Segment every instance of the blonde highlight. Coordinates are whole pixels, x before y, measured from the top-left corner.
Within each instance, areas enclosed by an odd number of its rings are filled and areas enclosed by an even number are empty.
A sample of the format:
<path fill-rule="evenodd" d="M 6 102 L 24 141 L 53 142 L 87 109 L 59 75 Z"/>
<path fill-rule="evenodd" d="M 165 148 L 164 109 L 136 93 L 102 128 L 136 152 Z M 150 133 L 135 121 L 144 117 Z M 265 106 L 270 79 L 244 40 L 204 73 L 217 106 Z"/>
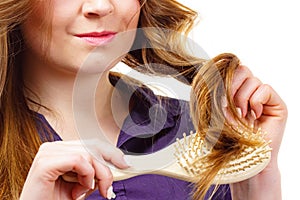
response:
<path fill-rule="evenodd" d="M 213 152 L 206 158 L 208 163 L 212 163 L 212 167 L 204 172 L 204 176 L 198 177 L 194 195 L 194 199 L 203 199 L 216 174 L 228 160 L 231 155 L 239 153 L 242 144 L 257 146 L 258 140 L 249 141 L 240 136 L 239 132 L 225 122 L 224 126 L 224 117 L 220 108 L 220 100 L 219 86 L 224 84 L 227 97 L 233 74 L 239 63 L 237 57 L 231 54 L 222 54 L 209 61 L 201 58 L 197 58 L 189 54 L 180 35 L 187 35 L 192 28 L 197 18 L 198 13 L 174 0 L 147 0 L 142 3 L 139 25 L 140 28 L 153 27 L 157 28 L 160 32 L 145 31 L 141 37 L 136 39 L 137 43 L 141 43 L 142 48 L 129 52 L 122 62 L 144 73 L 166 76 L 171 72 L 156 67 L 150 63 L 167 65 L 173 68 L 176 72 L 171 75 L 187 84 L 191 85 L 195 94 L 191 100 L 191 113 L 197 133 L 209 143 L 214 143 Z M 34 9 L 32 1 L 28 0 L 2 0 L 0 4 L 0 95 L 0 143 L 1 147 L 0 152 L 1 163 L 0 168 L 0 199 L 18 199 L 31 164 L 41 142 L 38 133 L 35 114 L 28 107 L 28 99 L 24 96 L 25 87 L 21 75 L 21 70 L 18 64 L 18 48 L 11 38 L 19 38 L 18 27 Z M 239 121 L 232 100 L 228 98 L 230 110 L 237 121 Z M 214 137 L 214 132 L 221 133 L 219 138 Z M 243 129 L 249 129 L 247 125 L 241 122 Z M 51 34 L 51 27 L 47 27 L 49 38 Z M 207 82 L 202 80 L 210 80 L 211 83 L 208 88 Z M 222 80 L 213 81 L 221 75 Z M 216 65 L 218 70 L 211 71 Z M 215 129 L 207 130 L 213 125 Z M 45 46 L 49 42 L 45 40 Z M 211 114 L 214 109 L 214 115 Z M 227 149 L 228 145 L 232 147 Z"/>
<path fill-rule="evenodd" d="M 181 37 L 182 34 L 187 36 L 194 25 L 198 13 L 174 0 L 148 0 L 141 9 L 140 22 L 139 27 L 146 28 L 141 38 L 137 39 L 141 49 L 130 52 L 122 61 L 131 67 L 143 73 L 162 76 L 172 76 L 185 83 L 191 85 L 192 89 L 192 93 L 190 102 L 191 114 L 196 131 L 205 143 L 211 147 L 211 152 L 204 158 L 210 165 L 203 173 L 201 177 L 196 177 L 191 181 L 196 182 L 193 195 L 194 200 L 204 199 L 207 192 L 212 185 L 213 181 L 217 174 L 229 161 L 232 157 L 240 154 L 244 146 L 254 147 L 262 144 L 263 142 L 260 138 L 254 137 L 251 139 L 242 135 L 241 132 L 251 132 L 254 130 L 249 125 L 239 119 L 233 100 L 230 97 L 230 87 L 234 72 L 240 63 L 239 59 L 233 54 L 227 53 L 221 54 L 212 59 L 208 60 L 196 57 L 189 54 Z M 239 130 L 234 127 L 225 118 L 220 100 L 224 96 L 228 102 L 229 112 L 233 118 L 239 125 Z M 158 67 L 157 63 L 171 67 L 176 73 L 171 74 L 163 68 Z M 219 185 L 215 185 L 214 192 L 209 198 L 212 198 Z M 145 27 L 154 27 L 157 31 L 152 31 Z"/>
<path fill-rule="evenodd" d="M 30 0 L 16 1 L 18 0 L 2 0 L 0 4 L 0 52 L 1 57 L 0 62 L 0 143 L 1 146 L 0 151 L 1 166 L 0 164 L 0 199 L 19 199 L 19 195 L 24 183 L 33 158 L 41 142 L 36 132 L 36 123 L 32 112 L 28 109 L 26 99 L 23 94 L 24 88 L 21 76 L 21 71 L 18 65 L 18 55 L 22 47 L 22 38 L 20 38 L 19 25 L 25 20 L 27 16 L 33 9 L 34 5 Z"/>

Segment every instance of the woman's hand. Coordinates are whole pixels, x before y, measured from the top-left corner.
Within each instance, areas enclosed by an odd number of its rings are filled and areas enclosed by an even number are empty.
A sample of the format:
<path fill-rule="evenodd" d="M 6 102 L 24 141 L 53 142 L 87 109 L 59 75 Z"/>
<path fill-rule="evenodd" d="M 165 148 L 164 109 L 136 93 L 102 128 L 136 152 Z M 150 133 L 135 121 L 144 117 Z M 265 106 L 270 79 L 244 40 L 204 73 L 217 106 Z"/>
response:
<path fill-rule="evenodd" d="M 111 171 L 105 164 L 105 160 L 110 162 L 120 168 L 125 168 L 129 167 L 126 163 L 123 157 L 123 153 L 118 149 L 108 144 L 104 144 L 98 141 L 89 142 L 84 145 L 82 141 L 60 141 L 58 142 L 50 142 L 42 144 L 33 162 L 23 188 L 20 199 L 25 200 L 29 199 L 34 200 L 46 200 L 61 199 L 65 200 L 70 199 L 80 199 L 93 190 L 97 186 L 101 195 L 109 199 L 113 195 L 111 186 L 113 181 L 113 177 Z M 63 180 L 60 176 L 68 172 L 73 172 L 78 174 L 78 183 L 70 183 Z M 99 180 L 95 183 L 95 179 Z"/>
<path fill-rule="evenodd" d="M 252 74 L 248 68 L 244 66 L 239 66 L 234 75 L 232 86 L 232 96 L 241 118 L 254 121 L 255 126 L 261 127 L 263 131 L 267 132 L 266 139 L 271 141 L 272 155 L 271 160 L 267 167 L 259 174 L 247 180 L 237 183 L 231 185 L 233 199 L 253 199 L 258 200 L 262 199 L 267 200 L 272 200 L 281 199 L 281 188 L 280 173 L 278 168 L 277 159 L 280 146 L 284 131 L 287 118 L 287 108 L 284 102 L 271 86 L 264 84 Z"/>

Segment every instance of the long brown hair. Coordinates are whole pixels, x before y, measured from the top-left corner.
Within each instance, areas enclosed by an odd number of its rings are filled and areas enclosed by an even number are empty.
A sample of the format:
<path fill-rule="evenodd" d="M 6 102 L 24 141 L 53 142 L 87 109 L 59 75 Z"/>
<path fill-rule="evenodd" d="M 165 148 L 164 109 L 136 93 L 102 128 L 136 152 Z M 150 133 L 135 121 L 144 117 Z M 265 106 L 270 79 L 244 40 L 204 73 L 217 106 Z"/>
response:
<path fill-rule="evenodd" d="M 30 0 L 19 1 L 15 0 L 4 0 L 0 2 L 0 53 L 1 57 L 0 64 L 0 135 L 0 157 L 1 161 L 0 170 L 0 199 L 17 199 L 22 188 L 29 169 L 40 142 L 39 138 L 34 133 L 36 132 L 36 128 L 33 114 L 29 109 L 26 102 L 20 69 L 19 69 L 17 56 L 22 47 L 22 41 L 18 28 L 18 24 L 22 22 L 26 16 L 32 9 L 32 4 Z"/>
<path fill-rule="evenodd" d="M 0 185 L 0 199 L 18 199 L 28 172 L 34 157 L 41 143 L 37 128 L 36 120 L 36 116 L 29 108 L 27 103 L 31 100 L 26 98 L 24 91 L 26 90 L 22 78 L 21 67 L 18 61 L 18 54 L 22 49 L 23 41 L 22 36 L 19 30 L 19 26 L 27 16 L 33 9 L 32 0 L 2 0 L 0 4 L 0 113 Z M 197 19 L 197 13 L 174 0 L 147 0 L 142 4 L 139 22 L 139 27 L 154 27 L 158 29 L 173 30 L 177 33 L 170 31 L 162 31 L 161 34 L 154 34 L 150 31 L 145 30 L 142 37 L 136 39 L 138 44 L 141 40 L 143 45 L 152 47 L 131 51 L 122 61 L 133 68 L 143 65 L 143 68 L 138 67 L 138 70 L 144 73 L 151 73 L 157 75 L 170 75 L 170 72 L 153 66 L 151 63 L 163 64 L 171 67 L 178 72 L 171 75 L 188 84 L 192 84 L 193 77 L 195 76 L 200 68 L 208 68 L 211 66 L 205 64 L 206 60 L 189 55 L 185 49 L 182 41 L 177 32 L 187 35 L 193 26 L 195 19 Z M 195 192 L 195 198 L 203 197 L 203 194 L 209 186 L 209 182 L 201 182 L 201 179 L 196 188 L 201 188 Z M 160 46 L 168 41 L 168 51 L 165 47 Z M 233 68 L 230 68 L 231 72 L 222 74 L 226 77 L 232 73 Z M 197 120 L 202 120 L 202 114 Z M 208 103 L 201 106 L 209 105 Z M 184 76 L 184 80 L 180 78 Z"/>
<path fill-rule="evenodd" d="M 196 177 L 192 181 L 196 182 L 193 195 L 195 200 L 203 199 L 219 170 L 227 164 L 232 156 L 239 155 L 244 146 L 256 146 L 262 144 L 263 141 L 259 138 L 253 137 L 250 139 L 246 136 L 240 135 L 242 131 L 249 132 L 253 131 L 252 127 L 240 119 L 235 108 L 234 103 L 230 97 L 230 87 L 234 72 L 240 63 L 238 58 L 233 54 L 227 53 L 221 54 L 212 59 L 208 60 L 192 56 L 186 48 L 182 35 L 188 36 L 189 32 L 193 28 L 198 13 L 174 0 L 147 0 L 147 3 L 142 6 L 140 17 L 140 27 L 155 27 L 156 30 L 150 29 L 144 29 L 144 33 L 136 40 L 138 49 L 131 51 L 125 58 L 123 62 L 143 73 L 163 76 L 170 75 L 187 84 L 192 86 L 192 91 L 190 103 L 191 113 L 196 132 L 204 143 L 210 147 L 211 151 L 205 158 L 205 162 L 212 165 L 203 172 L 201 177 Z M 228 102 L 229 113 L 239 126 L 239 130 L 232 126 L 231 122 L 227 121 L 222 110 L 221 100 L 223 96 Z M 167 66 L 173 69 L 168 70 L 160 66 Z"/>

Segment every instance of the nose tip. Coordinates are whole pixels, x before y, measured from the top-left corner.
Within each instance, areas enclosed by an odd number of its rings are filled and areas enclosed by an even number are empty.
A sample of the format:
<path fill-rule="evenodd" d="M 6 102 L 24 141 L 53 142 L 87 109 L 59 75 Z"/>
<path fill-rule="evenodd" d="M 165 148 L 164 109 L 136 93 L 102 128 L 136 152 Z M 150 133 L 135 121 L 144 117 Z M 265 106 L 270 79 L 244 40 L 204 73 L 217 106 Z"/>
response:
<path fill-rule="evenodd" d="M 113 12 L 114 8 L 114 7 L 110 1 L 111 0 L 91 0 L 87 2 L 83 5 L 82 11 L 83 10 L 84 17 L 102 17 L 108 15 Z"/>

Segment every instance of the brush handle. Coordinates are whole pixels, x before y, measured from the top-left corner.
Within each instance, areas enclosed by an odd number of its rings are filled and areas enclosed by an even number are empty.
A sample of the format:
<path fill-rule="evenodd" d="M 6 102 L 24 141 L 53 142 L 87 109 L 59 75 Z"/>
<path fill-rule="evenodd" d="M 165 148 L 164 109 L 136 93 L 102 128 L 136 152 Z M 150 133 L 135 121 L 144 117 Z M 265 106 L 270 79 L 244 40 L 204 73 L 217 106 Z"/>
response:
<path fill-rule="evenodd" d="M 186 181 L 191 181 L 192 179 L 191 174 L 189 174 L 184 170 L 175 162 L 164 168 L 154 170 L 150 171 L 140 171 L 134 170 L 131 168 L 129 168 L 125 170 L 118 169 L 112 166 L 113 165 L 108 165 L 113 175 L 113 181 L 118 181 L 128 179 L 139 175 L 150 174 L 154 174 L 171 177 L 174 178 Z M 68 182 L 78 182 L 78 178 L 76 173 L 72 172 L 69 172 L 61 176 L 63 179 Z"/>
<path fill-rule="evenodd" d="M 121 171 L 123 170 L 113 169 L 111 167 L 111 171 L 113 175 L 113 180 L 115 181 L 124 180 L 138 175 L 140 175 L 136 173 L 132 173 Z M 68 182 L 78 182 L 78 178 L 76 173 L 73 172 L 69 172 L 62 175 L 63 180 L 64 180 Z"/>
<path fill-rule="evenodd" d="M 124 155 L 125 159 L 130 163 L 131 167 L 127 169 L 122 170 L 115 167 L 109 163 L 106 164 L 110 169 L 113 175 L 114 181 L 122 180 L 130 178 L 136 176 L 144 174 L 155 174 L 166 175 L 170 174 L 169 176 L 177 177 L 175 172 L 181 167 L 176 165 L 176 158 L 174 157 L 175 151 L 175 146 L 174 148 L 175 143 L 174 143 L 161 150 L 151 154 L 141 155 Z M 77 173 L 70 172 L 61 176 L 65 181 L 72 182 L 78 182 L 77 177 Z"/>
<path fill-rule="evenodd" d="M 190 135 L 183 138 L 163 149 L 157 152 L 150 154 L 137 156 L 129 155 L 125 155 L 125 159 L 131 164 L 131 167 L 127 169 L 119 169 L 108 163 L 107 165 L 110 169 L 113 175 L 113 180 L 116 181 L 127 179 L 136 176 L 144 174 L 157 174 L 191 182 L 196 182 L 201 173 L 205 168 L 206 163 L 201 162 L 201 157 L 206 155 L 199 155 L 199 151 L 194 149 L 192 154 L 189 144 L 192 139 L 193 135 Z M 254 176 L 263 170 L 269 162 L 271 158 L 271 149 L 268 141 L 262 145 L 254 148 L 250 147 L 246 148 L 244 152 L 233 159 L 223 168 L 218 173 L 214 180 L 213 184 L 227 184 L 242 181 Z M 78 178 L 76 173 L 70 172 L 61 176 L 65 181 L 72 182 L 78 182 Z M 194 153 L 192 160 L 187 157 Z M 194 157 L 199 163 L 195 162 Z"/>

